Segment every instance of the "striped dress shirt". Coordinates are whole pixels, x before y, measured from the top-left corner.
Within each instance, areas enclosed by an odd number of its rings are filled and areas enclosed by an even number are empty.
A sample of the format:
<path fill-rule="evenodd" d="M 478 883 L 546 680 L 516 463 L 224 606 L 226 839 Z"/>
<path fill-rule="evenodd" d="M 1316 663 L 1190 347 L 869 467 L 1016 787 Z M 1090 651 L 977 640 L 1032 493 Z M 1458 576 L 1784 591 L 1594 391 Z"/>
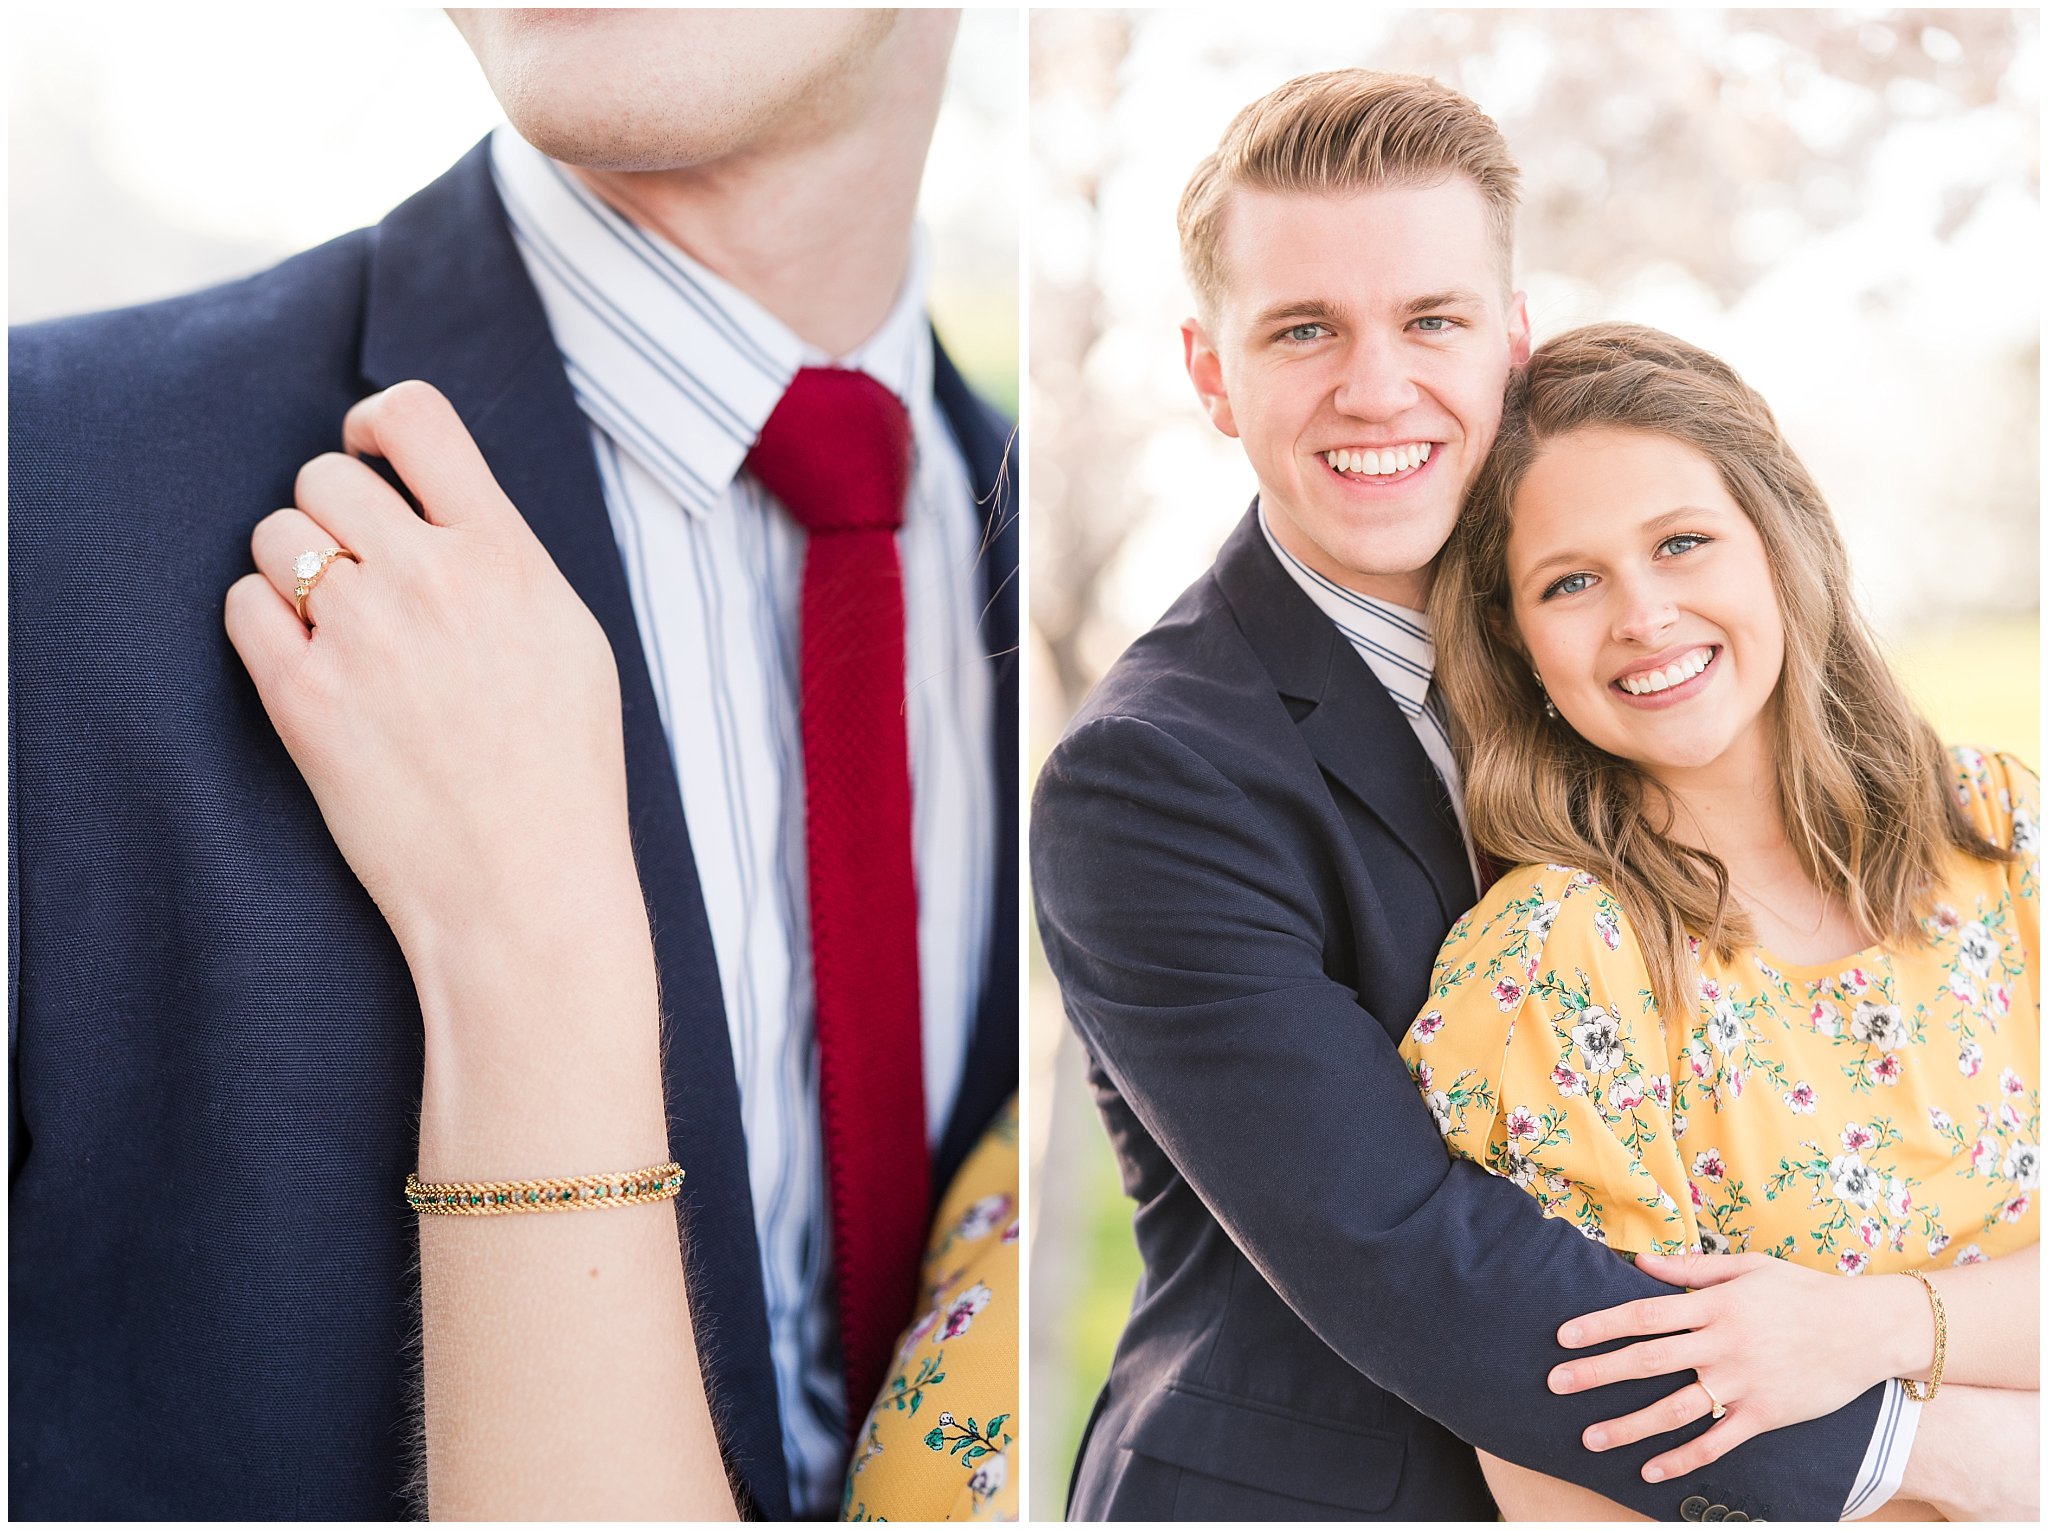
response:
<path fill-rule="evenodd" d="M 932 397 L 933 343 L 923 304 L 928 254 L 922 229 L 899 298 L 879 330 L 849 356 L 829 359 L 683 251 L 617 214 L 574 175 L 502 125 L 492 137 L 493 170 L 517 242 L 585 417 L 676 770 L 715 949 L 739 1088 L 793 1507 L 801 1515 L 831 1514 L 838 1507 L 848 1429 L 834 1309 L 809 940 L 797 651 L 804 533 L 742 466 L 757 435 L 799 366 L 832 363 L 867 371 L 907 405 L 916 459 L 899 542 L 905 583 L 908 709 L 927 1129 L 936 1143 L 959 1088 L 991 934 L 994 864 L 993 687 L 978 629 L 981 519 L 962 457 Z"/>
<path fill-rule="evenodd" d="M 1485 892 L 1462 802 L 1462 781 L 1448 735 L 1448 719 L 1439 690 L 1433 685 L 1434 649 L 1426 613 L 1410 610 L 1343 588 L 1305 565 L 1274 538 L 1262 503 L 1259 511 L 1261 528 L 1278 562 L 1359 653 L 1401 710 L 1446 785 L 1473 869 L 1475 887 Z M 1907 1397 L 1897 1380 L 1888 1381 L 1874 1433 L 1841 1518 L 1858 1519 L 1875 1512 L 1895 1494 L 1901 1482 L 1918 1422 L 1920 1404 Z"/>

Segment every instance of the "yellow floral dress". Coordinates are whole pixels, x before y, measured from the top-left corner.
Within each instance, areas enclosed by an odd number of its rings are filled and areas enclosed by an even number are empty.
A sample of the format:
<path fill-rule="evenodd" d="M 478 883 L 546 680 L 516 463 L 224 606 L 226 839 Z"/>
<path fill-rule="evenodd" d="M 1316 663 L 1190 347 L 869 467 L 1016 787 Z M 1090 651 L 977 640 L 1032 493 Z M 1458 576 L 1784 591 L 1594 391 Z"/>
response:
<path fill-rule="evenodd" d="M 1591 875 L 1560 866 L 1523 867 L 1503 878 L 1447 936 L 1434 972 L 1430 1006 L 1412 1025 L 1401 1050 L 1452 1150 L 1515 1182 L 1590 1237 L 1627 1252 L 1763 1252 L 1845 1275 L 1972 1263 L 2037 1242 L 2040 1147 L 2038 948 L 2039 780 L 2017 759 L 1953 750 L 1957 798 L 1986 837 L 2019 853 L 2009 865 L 1954 854 L 1947 880 L 1922 922 L 1928 943 L 1897 951 L 1878 947 L 1828 963 L 1788 964 L 1753 946 L 1721 961 L 1692 942 L 1699 968 L 1697 1005 L 1684 1017 L 1660 1017 L 1633 931 L 1615 898 Z"/>
<path fill-rule="evenodd" d="M 846 1479 L 840 1519 L 858 1521 L 1016 1520 L 1022 1487 L 1012 1463 L 1021 1431 L 1017 1419 L 1020 1385 L 1018 1105 L 1014 1095 L 958 1170 L 936 1213 L 925 1256 L 918 1318 L 901 1338 L 893 1369 L 863 1426 Z"/>

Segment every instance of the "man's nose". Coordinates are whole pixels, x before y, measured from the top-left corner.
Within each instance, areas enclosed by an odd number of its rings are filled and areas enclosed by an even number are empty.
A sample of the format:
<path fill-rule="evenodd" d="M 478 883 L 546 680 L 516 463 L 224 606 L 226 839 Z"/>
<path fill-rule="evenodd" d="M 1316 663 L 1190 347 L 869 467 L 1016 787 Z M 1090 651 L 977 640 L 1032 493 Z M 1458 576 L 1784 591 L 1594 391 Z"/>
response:
<path fill-rule="evenodd" d="M 1333 400 L 1335 408 L 1344 415 L 1367 420 L 1391 420 L 1417 404 L 1421 393 L 1404 362 L 1399 346 L 1378 337 L 1364 336 L 1353 345 Z"/>

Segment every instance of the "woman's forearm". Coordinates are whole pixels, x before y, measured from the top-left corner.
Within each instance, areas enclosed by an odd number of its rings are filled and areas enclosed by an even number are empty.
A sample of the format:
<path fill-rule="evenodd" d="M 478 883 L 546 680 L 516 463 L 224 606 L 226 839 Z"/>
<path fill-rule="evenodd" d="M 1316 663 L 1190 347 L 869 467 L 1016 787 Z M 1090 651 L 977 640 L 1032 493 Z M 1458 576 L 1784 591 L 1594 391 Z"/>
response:
<path fill-rule="evenodd" d="M 1639 1520 L 1646 1518 L 1588 1489 L 1479 1451 L 1479 1459 L 1489 1487 L 1505 1520 L 1527 1522 L 1586 1522 Z"/>
<path fill-rule="evenodd" d="M 1943 1382 L 1997 1388 L 2039 1389 L 2039 1268 L 2038 1245 L 1980 1264 L 1927 1272 L 1946 1309 L 1947 1338 Z M 1892 1346 L 1893 1375 L 1924 1381 L 1929 1378 L 1936 1334 L 1931 1304 L 1921 1284 L 1905 1276 L 1879 1277 L 1889 1316 L 1876 1331 L 1887 1336 Z"/>
<path fill-rule="evenodd" d="M 420 1217 L 428 1497 L 432 1518 L 728 1519 L 735 1515 L 699 1372 L 673 1202 L 598 1210 L 485 1217 Z M 669 1157 L 661 1081 L 655 966 L 637 884 L 580 907 L 575 922 L 447 940 L 414 961 L 427 1035 L 419 1172 L 428 1181 L 488 1181 L 620 1172 L 656 1165 Z"/>

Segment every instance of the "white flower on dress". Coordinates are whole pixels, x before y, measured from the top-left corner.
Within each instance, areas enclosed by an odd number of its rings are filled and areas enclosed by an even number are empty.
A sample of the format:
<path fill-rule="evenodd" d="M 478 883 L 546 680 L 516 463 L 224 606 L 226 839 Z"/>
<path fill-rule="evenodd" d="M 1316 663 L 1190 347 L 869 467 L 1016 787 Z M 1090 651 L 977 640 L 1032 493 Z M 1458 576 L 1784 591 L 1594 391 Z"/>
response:
<path fill-rule="evenodd" d="M 1973 1040 L 1964 1042 L 1959 1050 L 1957 1062 L 1959 1070 L 1965 1077 L 1975 1077 L 1982 1066 L 1984 1055 L 1981 1046 Z"/>
<path fill-rule="evenodd" d="M 1953 997 L 1965 1005 L 1975 1006 L 1979 1001 L 1975 985 L 1964 973 L 1959 971 L 1950 975 L 1947 986 Z"/>
<path fill-rule="evenodd" d="M 2017 1222 L 2025 1216 L 2030 1204 L 2030 1197 L 2024 1193 L 2007 1201 L 2001 1212 L 2002 1219 L 2007 1222 Z"/>
<path fill-rule="evenodd" d="M 1811 1007 L 1808 1014 L 1808 1021 L 1813 1031 L 1817 1034 L 1832 1036 L 1839 1035 L 1839 1017 L 1834 1007 L 1817 1000 Z"/>
<path fill-rule="evenodd" d="M 1880 1225 L 1875 1219 L 1866 1217 L 1858 1224 L 1857 1233 L 1866 1248 L 1875 1249 L 1878 1243 L 1881 1230 Z"/>
<path fill-rule="evenodd" d="M 1448 1094 L 1442 1091 L 1429 1091 L 1425 1097 L 1427 1106 L 1435 1120 L 1441 1134 L 1448 1138 L 1454 1128 L 1450 1100 Z"/>
<path fill-rule="evenodd" d="M 1913 1204 L 1910 1187 L 1907 1182 L 1895 1177 L 1888 1177 L 1886 1182 L 1885 1203 L 1888 1216 L 1895 1221 L 1904 1219 L 1909 1213 Z"/>
<path fill-rule="evenodd" d="M 1724 1181 L 1726 1177 L 1726 1169 L 1724 1161 L 1718 1148 L 1710 1148 L 1697 1154 L 1693 1160 L 1692 1171 L 1694 1175 L 1708 1179 L 1717 1184 Z"/>
<path fill-rule="evenodd" d="M 1526 1108 L 1518 1107 L 1508 1113 L 1505 1121 L 1506 1134 L 1510 1141 L 1532 1140 L 1538 1135 L 1539 1123 L 1535 1114 Z"/>
<path fill-rule="evenodd" d="M 1630 1074 L 1614 1080 L 1610 1087 L 1608 1096 L 1609 1104 L 1616 1110 L 1634 1110 L 1642 1104 L 1646 1092 L 1644 1080 L 1640 1074 Z"/>
<path fill-rule="evenodd" d="M 1783 1098 L 1793 1113 L 1803 1115 L 1813 1114 L 1817 1106 L 1817 1098 L 1811 1084 L 1801 1080 L 1783 1094 Z"/>
<path fill-rule="evenodd" d="M 1668 1108 L 1671 1102 L 1671 1077 L 1669 1073 L 1650 1076 L 1647 1082 L 1648 1094 L 1659 1106 Z"/>
<path fill-rule="evenodd" d="M 1687 1042 L 1684 1056 L 1695 1078 L 1704 1078 L 1709 1071 L 1711 1055 L 1703 1044 L 1696 1038 Z"/>
<path fill-rule="evenodd" d="M 1498 1007 L 1504 1012 L 1513 1009 L 1523 998 L 1523 989 L 1510 979 L 1502 979 L 1494 985 L 1492 992 Z"/>
<path fill-rule="evenodd" d="M 2002 1094 L 2013 1097 L 2023 1096 L 2026 1092 L 2026 1085 L 2014 1069 L 2008 1067 L 2001 1070 L 1999 1081 Z"/>
<path fill-rule="evenodd" d="M 1537 1177 L 1536 1165 L 1517 1148 L 1510 1144 L 1503 1154 L 1503 1165 L 1505 1176 L 1514 1184 L 1525 1188 Z"/>
<path fill-rule="evenodd" d="M 1991 1137 L 1980 1135 L 1973 1146 L 1970 1158 L 1970 1166 L 1973 1172 L 1987 1175 L 1998 1161 L 1999 1156 L 1996 1142 Z"/>
<path fill-rule="evenodd" d="M 1864 1163 L 1859 1153 L 1851 1152 L 1836 1156 L 1828 1169 L 1833 1177 L 1833 1191 L 1836 1197 L 1866 1211 L 1877 1202 L 1880 1182 L 1873 1170 Z"/>
<path fill-rule="evenodd" d="M 1852 1121 L 1845 1125 L 1841 1133 L 1841 1140 L 1845 1148 L 1852 1152 L 1858 1152 L 1874 1143 L 1876 1134 L 1864 1124 Z"/>
<path fill-rule="evenodd" d="M 1582 1021 L 1571 1029 L 1572 1039 L 1579 1049 L 1585 1071 L 1592 1073 L 1610 1073 L 1624 1061 L 1624 1052 L 1620 1041 L 1618 1022 L 1604 1008 L 1588 1007 L 1582 1013 Z"/>
<path fill-rule="evenodd" d="M 1688 1124 L 1687 1118 L 1683 1113 L 1672 1116 L 1672 1130 L 1674 1138 L 1682 1138 L 1686 1135 Z"/>
<path fill-rule="evenodd" d="M 1710 1228 L 1701 1228 L 1700 1233 L 1700 1251 L 1705 1254 L 1716 1255 L 1729 1253 L 1732 1249 L 1731 1241 L 1723 1234 Z"/>
<path fill-rule="evenodd" d="M 1706 1031 L 1708 1039 L 1717 1050 L 1725 1054 L 1733 1051 L 1742 1044 L 1744 1037 L 1743 1027 L 1731 1001 L 1724 999 L 1718 1003 L 1707 1022 Z"/>
<path fill-rule="evenodd" d="M 1597 910 L 1594 916 L 1595 929 L 1603 943 L 1609 950 L 1617 950 L 1620 942 L 1620 929 L 1617 915 L 1610 909 L 1602 908 Z"/>
<path fill-rule="evenodd" d="M 985 1283 L 978 1282 L 953 1300 L 947 1308 L 940 1338 L 952 1339 L 968 1331 L 975 1316 L 988 1306 L 993 1294 Z"/>
<path fill-rule="evenodd" d="M 2001 1019 L 2009 1014 L 2012 1001 L 2012 990 L 2008 985 L 1999 984 L 1990 986 L 1987 996 L 1991 1010 Z"/>
<path fill-rule="evenodd" d="M 1410 1035 L 1416 1042 L 1426 1044 L 1433 1040 L 1444 1025 L 1444 1016 L 1440 1011 L 1432 1009 L 1418 1018 L 1411 1027 Z"/>
<path fill-rule="evenodd" d="M 1864 1251 L 1853 1249 L 1842 1252 L 1838 1260 L 1838 1270 L 1842 1275 L 1853 1276 L 1862 1273 L 1868 1264 L 1868 1256 Z"/>
<path fill-rule="evenodd" d="M 1570 1187 L 1570 1182 L 1565 1176 L 1551 1171 L 1544 1176 L 1544 1185 L 1547 1192 L 1554 1197 L 1566 1194 Z"/>
<path fill-rule="evenodd" d="M 2038 829 L 2035 818 L 2024 808 L 2014 810 L 2012 826 L 2012 849 L 2026 856 L 2033 856 L 2038 850 Z"/>
<path fill-rule="evenodd" d="M 1899 1054 L 1887 1052 L 1868 1062 L 1868 1071 L 1871 1078 L 1877 1082 L 1888 1086 L 1895 1085 L 1902 1076 L 1903 1068 Z"/>
<path fill-rule="evenodd" d="M 1859 966 L 1850 969 L 1840 976 L 1840 987 L 1851 996 L 1861 994 L 1870 987 L 1870 979 L 1868 973 Z"/>
<path fill-rule="evenodd" d="M 1907 1031 L 1899 1006 L 1866 1000 L 1858 1003 L 1850 1019 L 1850 1033 L 1854 1039 L 1887 1051 L 1897 1050 L 1907 1040 Z"/>
<path fill-rule="evenodd" d="M 1988 976 L 2000 954 L 2000 945 L 1981 922 L 1973 921 L 1963 926 L 1958 934 L 1959 954 L 1962 964 L 1981 979 Z"/>
<path fill-rule="evenodd" d="M 1546 941 L 1553 927 L 1561 905 L 1556 901 L 1546 901 L 1537 908 L 1530 917 L 1527 926 L 1528 935 L 1536 942 Z"/>
<path fill-rule="evenodd" d="M 1933 908 L 1932 917 L 1937 930 L 1943 933 L 1950 933 L 1960 928 L 1962 921 L 1960 915 L 1955 908 L 1948 904 L 1937 902 Z"/>
<path fill-rule="evenodd" d="M 2022 1142 L 2012 1145 L 2007 1151 L 2001 1164 L 2001 1171 L 2004 1177 L 2018 1185 L 2022 1190 L 2031 1190 L 2038 1187 L 2040 1179 L 2040 1150 L 2037 1144 Z"/>
<path fill-rule="evenodd" d="M 1577 1097 L 1586 1094 L 1587 1080 L 1564 1062 L 1560 1061 L 1552 1070 L 1551 1080 L 1562 1097 Z"/>
<path fill-rule="evenodd" d="M 1963 1247 L 1952 1262 L 1956 1267 L 1967 1266 L 1985 1262 L 1986 1258 L 1979 1245 L 1972 1243 Z"/>
<path fill-rule="evenodd" d="M 1938 1231 L 1928 1240 L 1928 1255 L 1930 1259 L 1936 1257 L 1946 1249 L 1952 1240 L 1950 1235 L 1944 1231 Z"/>
<path fill-rule="evenodd" d="M 955 1234 L 962 1240 L 978 1240 L 996 1229 L 1008 1216 L 1014 1204 L 1010 1196 L 1002 1192 L 981 1198 L 968 1207 L 962 1215 Z"/>
<path fill-rule="evenodd" d="M 1007 1478 L 1007 1460 L 1005 1454 L 998 1452 L 985 1457 L 967 1481 L 967 1486 L 974 1499 L 977 1511 L 1005 1485 Z"/>
<path fill-rule="evenodd" d="M 1947 1112 L 1937 1107 L 1929 1107 L 1929 1124 L 1935 1131 L 1945 1134 L 1953 1130 L 1954 1122 Z"/>

